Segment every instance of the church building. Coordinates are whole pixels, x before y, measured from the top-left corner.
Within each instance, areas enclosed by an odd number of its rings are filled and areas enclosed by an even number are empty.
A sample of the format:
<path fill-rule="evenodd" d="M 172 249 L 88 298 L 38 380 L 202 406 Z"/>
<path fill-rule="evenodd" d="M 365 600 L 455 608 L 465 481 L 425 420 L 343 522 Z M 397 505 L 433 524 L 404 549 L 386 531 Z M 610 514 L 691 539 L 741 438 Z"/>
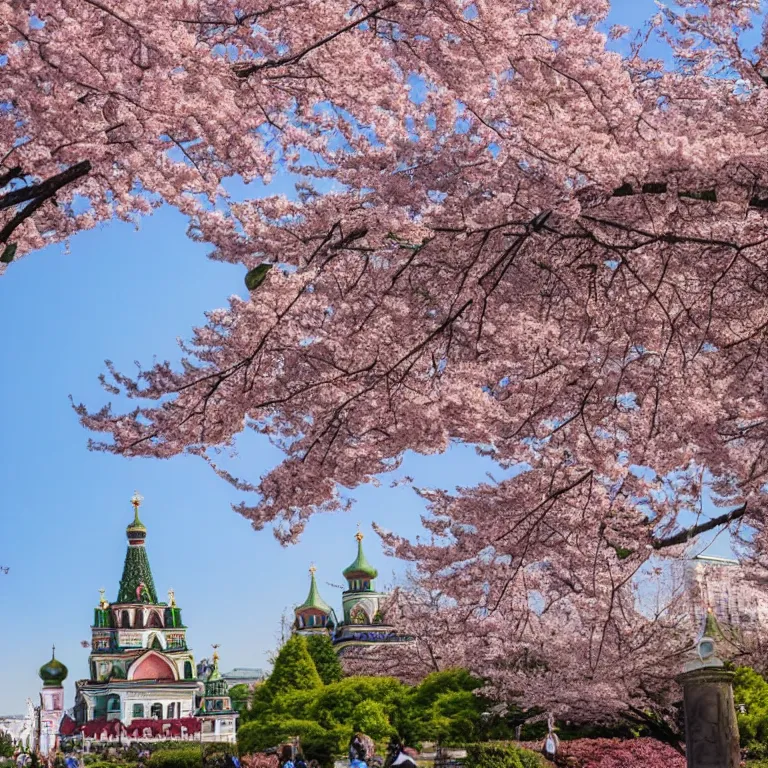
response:
<path fill-rule="evenodd" d="M 159 602 L 145 546 L 147 529 L 138 516 L 142 498 L 136 494 L 132 499 L 135 519 L 126 527 L 127 550 L 116 601 L 109 603 L 101 589 L 101 598 L 94 612 L 88 679 L 76 682 L 75 716 L 85 739 L 107 740 L 118 736 L 121 740 L 186 737 L 199 732 L 201 721 L 194 717 L 199 686 L 192 654 L 186 643 L 186 630 L 173 591 L 169 589 L 167 602 Z"/>
<path fill-rule="evenodd" d="M 196 716 L 201 722 L 200 742 L 236 742 L 236 726 L 239 713 L 233 708 L 228 690 L 228 686 L 219 669 L 219 658 L 216 645 L 214 647 L 213 666 L 205 682 L 204 693 Z"/>
<path fill-rule="evenodd" d="M 294 631 L 306 635 L 326 632 L 330 637 L 337 654 L 342 656 L 349 647 L 371 646 L 383 643 L 411 643 L 412 638 L 398 634 L 394 627 L 386 623 L 384 604 L 388 595 L 376 590 L 375 581 L 379 572 L 368 562 L 363 549 L 363 535 L 359 530 L 355 536 L 357 543 L 357 557 L 343 572 L 348 587 L 342 592 L 342 620 L 338 619 L 334 610 L 320 595 L 316 580 L 314 565 L 310 569 L 310 588 L 306 600 L 295 609 Z"/>
<path fill-rule="evenodd" d="M 64 693 L 63 684 L 68 674 L 67 667 L 55 658 L 55 647 L 53 647 L 51 660 L 40 668 L 39 675 L 43 682 L 43 687 L 40 697 L 41 703 L 39 709 L 39 727 L 38 740 L 40 753 L 46 756 L 56 751 L 59 746 L 59 740 L 60 726 L 65 715 L 64 706 Z"/>

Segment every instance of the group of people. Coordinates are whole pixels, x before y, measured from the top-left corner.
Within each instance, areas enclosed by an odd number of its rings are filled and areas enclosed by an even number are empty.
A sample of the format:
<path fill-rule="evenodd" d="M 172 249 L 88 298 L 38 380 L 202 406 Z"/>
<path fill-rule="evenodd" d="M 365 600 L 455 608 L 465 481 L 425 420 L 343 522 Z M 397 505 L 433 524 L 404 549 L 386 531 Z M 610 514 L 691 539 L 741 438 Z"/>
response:
<path fill-rule="evenodd" d="M 370 738 L 362 734 L 356 734 L 351 741 L 349 750 L 350 768 L 369 768 L 368 764 L 374 756 L 374 744 Z M 415 760 L 405 751 L 405 747 L 399 737 L 393 736 L 390 740 L 382 768 L 417 768 Z"/>
<path fill-rule="evenodd" d="M 282 749 L 280 757 L 280 768 L 308 768 L 307 762 L 306 762 L 302 752 L 297 748 L 294 753 L 294 747 L 291 745 L 285 745 Z"/>
<path fill-rule="evenodd" d="M 390 740 L 384 761 L 375 757 L 375 746 L 373 740 L 364 734 L 358 733 L 353 736 L 350 742 L 349 753 L 350 768 L 417 768 L 415 760 L 406 753 L 404 745 L 398 737 L 393 736 Z M 308 764 L 300 748 L 293 745 L 284 745 L 280 751 L 280 768 L 314 768 L 316 764 L 314 760 Z"/>

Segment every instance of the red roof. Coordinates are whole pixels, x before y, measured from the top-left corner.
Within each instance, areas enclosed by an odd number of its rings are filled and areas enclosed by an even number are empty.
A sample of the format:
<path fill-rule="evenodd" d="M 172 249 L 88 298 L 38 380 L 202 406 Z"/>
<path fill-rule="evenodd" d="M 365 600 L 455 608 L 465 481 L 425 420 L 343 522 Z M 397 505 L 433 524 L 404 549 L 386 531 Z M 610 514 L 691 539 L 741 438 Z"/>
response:
<path fill-rule="evenodd" d="M 82 727 L 83 735 L 89 738 L 99 738 L 105 730 L 108 736 L 117 736 L 120 728 L 125 732 L 126 731 L 119 720 L 108 720 L 105 718 L 99 718 L 85 723 Z"/>
<path fill-rule="evenodd" d="M 131 721 L 130 725 L 126 727 L 126 733 L 130 736 L 136 738 L 141 738 L 144 734 L 144 729 L 150 728 L 153 736 L 164 736 L 178 737 L 182 735 L 182 728 L 185 728 L 188 734 L 194 734 L 199 732 L 201 727 L 201 722 L 197 718 L 191 717 L 186 718 L 164 719 L 138 718 Z"/>
<path fill-rule="evenodd" d="M 65 714 L 60 723 L 59 732 L 61 736 L 70 736 L 74 734 L 77 729 L 77 725 L 75 721 L 70 716 Z"/>

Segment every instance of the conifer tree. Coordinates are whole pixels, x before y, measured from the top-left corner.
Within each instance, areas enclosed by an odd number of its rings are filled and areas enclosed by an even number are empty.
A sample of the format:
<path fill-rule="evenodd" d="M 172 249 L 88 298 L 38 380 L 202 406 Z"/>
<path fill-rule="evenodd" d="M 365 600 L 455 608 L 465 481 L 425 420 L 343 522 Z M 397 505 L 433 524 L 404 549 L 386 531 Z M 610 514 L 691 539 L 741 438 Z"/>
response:
<path fill-rule="evenodd" d="M 281 647 L 275 660 L 272 672 L 264 684 L 258 687 L 254 693 L 251 718 L 262 716 L 268 709 L 273 700 L 277 695 L 293 690 L 310 690 L 322 687 L 323 683 L 308 649 L 306 639 L 299 635 L 294 635 Z"/>
<path fill-rule="evenodd" d="M 333 648 L 330 638 L 326 634 L 310 635 L 306 640 L 309 653 L 314 663 L 323 684 L 327 685 L 331 683 L 340 681 L 343 676 L 343 669 L 336 653 Z"/>

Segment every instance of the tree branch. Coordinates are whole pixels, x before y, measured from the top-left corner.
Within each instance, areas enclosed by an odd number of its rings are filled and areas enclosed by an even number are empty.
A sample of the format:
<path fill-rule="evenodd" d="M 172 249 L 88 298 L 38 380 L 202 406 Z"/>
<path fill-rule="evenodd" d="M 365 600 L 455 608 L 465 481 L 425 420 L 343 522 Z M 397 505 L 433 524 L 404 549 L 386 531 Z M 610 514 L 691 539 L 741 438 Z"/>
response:
<path fill-rule="evenodd" d="M 0 231 L 0 243 L 5 243 L 17 227 L 34 214 L 45 202 L 53 197 L 58 190 L 90 172 L 92 167 L 90 161 L 85 160 L 77 164 L 39 184 L 19 190 L 15 190 L 0 198 L 0 210 L 31 200 L 28 205 L 21 209 L 16 214 Z"/>
<path fill-rule="evenodd" d="M 382 6 L 373 10 L 361 18 L 355 19 L 345 26 L 310 45 L 299 53 L 260 63 L 246 66 L 237 67 L 233 70 L 238 78 L 245 78 L 259 70 L 275 68 L 289 64 L 298 63 L 301 59 L 312 51 L 330 42 L 337 37 L 381 13 L 397 4 L 397 0 L 391 0 Z"/>
<path fill-rule="evenodd" d="M 40 197 L 48 198 L 62 187 L 87 174 L 91 169 L 91 163 L 87 160 L 76 164 L 62 172 L 40 183 L 12 191 L 0 197 L 0 210 Z"/>
<path fill-rule="evenodd" d="M 746 514 L 747 508 L 746 502 L 735 509 L 721 515 L 706 522 L 681 531 L 671 536 L 662 539 L 654 538 L 652 541 L 653 548 L 658 550 L 686 543 L 701 534 L 723 525 L 733 522 L 740 519 Z"/>

